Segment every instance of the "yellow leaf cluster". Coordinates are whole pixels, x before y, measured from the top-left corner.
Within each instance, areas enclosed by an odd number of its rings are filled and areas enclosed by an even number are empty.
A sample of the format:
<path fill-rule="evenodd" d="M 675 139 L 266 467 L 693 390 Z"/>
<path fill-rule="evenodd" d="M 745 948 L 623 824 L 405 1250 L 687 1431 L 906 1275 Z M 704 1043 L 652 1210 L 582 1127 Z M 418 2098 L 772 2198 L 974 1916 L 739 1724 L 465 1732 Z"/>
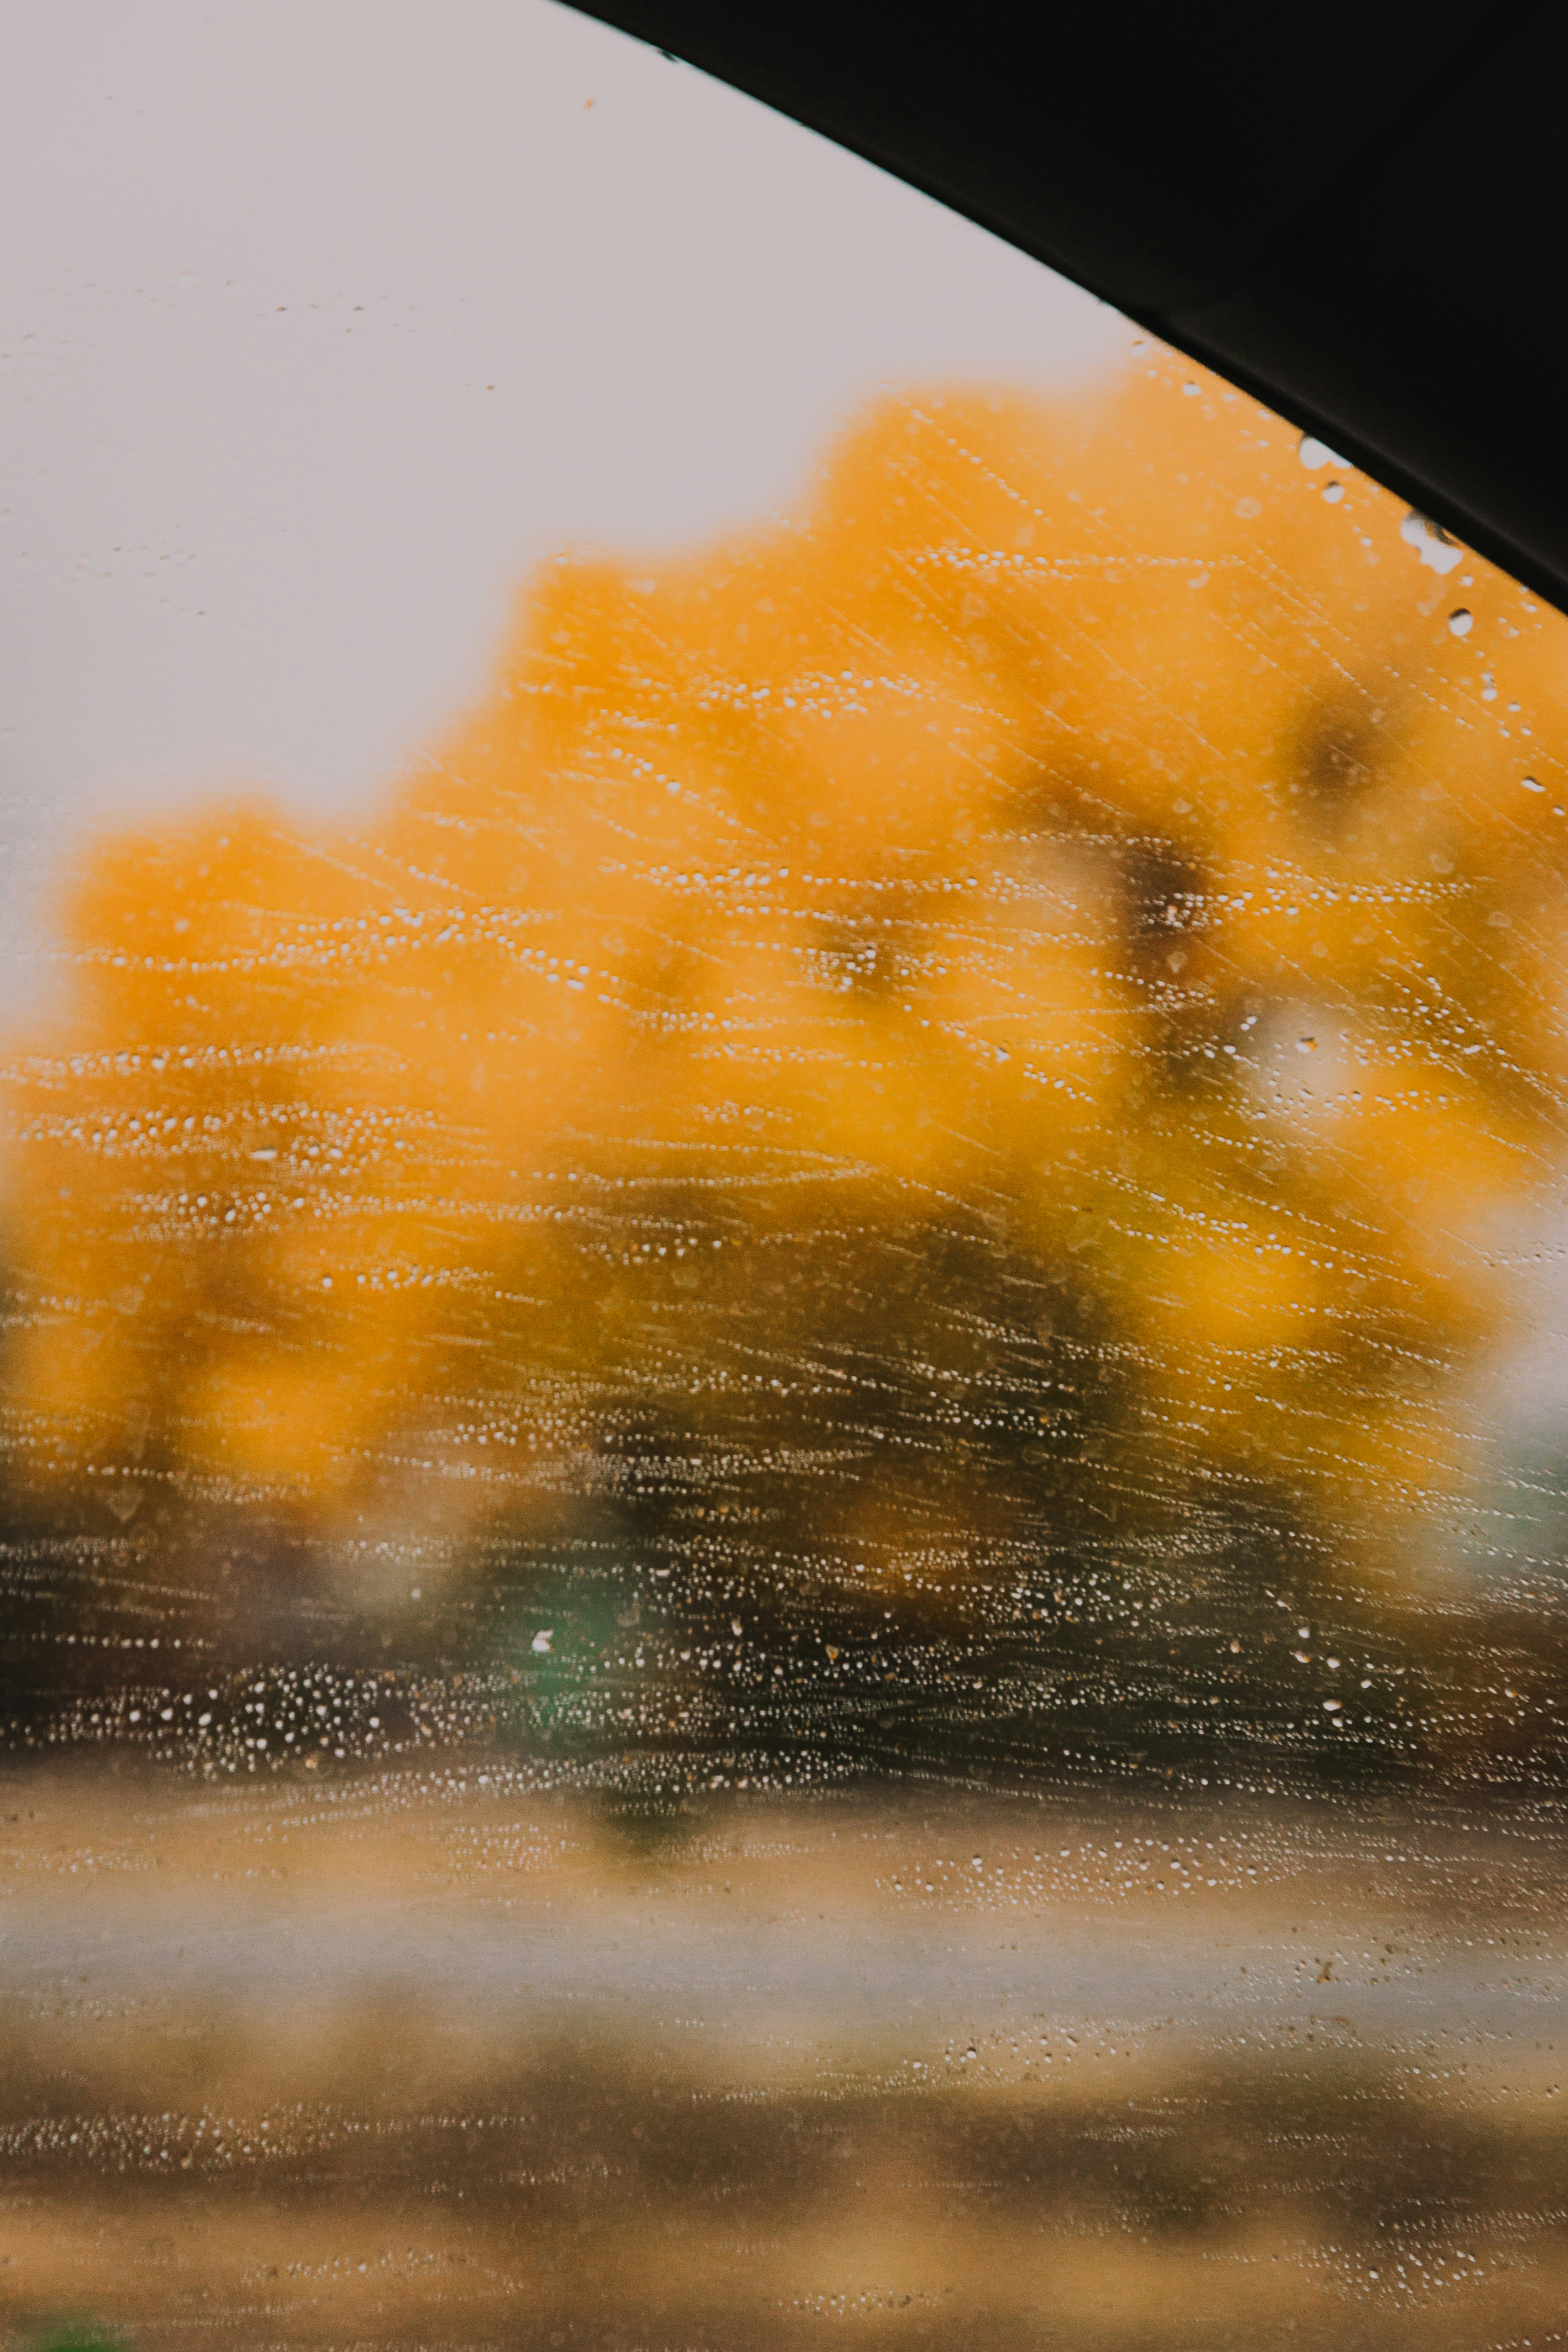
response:
<path fill-rule="evenodd" d="M 18 1304 L 5 1368 L 15 1473 L 47 1492 L 107 1479 L 273 1497 L 325 1525 L 381 1496 L 437 1492 L 458 1518 L 534 1512 L 590 1471 L 604 1429 L 630 1416 L 778 1469 L 793 1445 L 849 1459 L 822 1523 L 842 1549 L 916 1539 L 910 1450 L 947 1475 L 946 1526 L 1041 1526 L 1065 1496 L 1114 1496 L 1124 1524 L 1184 1504 L 1289 1496 L 1348 1547 L 1464 1475 L 1450 1396 L 1509 1311 L 1491 1258 L 1524 1231 L 1552 1161 L 1562 1072 L 1563 624 L 1479 561 L 1440 576 L 1376 488 L 1303 467 L 1291 431 L 1222 385 L 1159 360 L 1100 397 L 1063 403 L 939 390 L 884 403 L 835 448 L 798 519 L 652 569 L 562 558 L 532 581 L 484 703 L 410 770 L 374 826 L 308 838 L 255 805 L 95 844 L 69 897 L 72 1002 L 15 1066 L 6 1241 Z"/>

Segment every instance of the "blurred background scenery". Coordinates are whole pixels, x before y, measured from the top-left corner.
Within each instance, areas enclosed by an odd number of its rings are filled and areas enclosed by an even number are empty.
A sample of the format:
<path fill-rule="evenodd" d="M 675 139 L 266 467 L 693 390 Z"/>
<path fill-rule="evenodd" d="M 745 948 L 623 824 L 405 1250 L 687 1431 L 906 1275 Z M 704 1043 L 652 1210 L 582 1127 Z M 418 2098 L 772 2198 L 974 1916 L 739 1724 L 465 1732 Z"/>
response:
<path fill-rule="evenodd" d="M 1564 1351 L 1568 636 L 1563 619 L 1294 429 L 865 167 L 609 34 L 539 6 L 508 36 L 538 133 L 521 164 L 587 217 L 663 138 L 681 206 L 733 168 L 766 265 L 756 320 L 789 317 L 769 190 L 805 186 L 795 328 L 825 347 L 833 219 L 846 317 L 875 239 L 905 256 L 880 328 L 784 398 L 765 349 L 728 381 L 724 433 L 764 453 L 731 477 L 699 403 L 623 533 L 579 496 L 605 437 L 518 415 L 463 426 L 448 503 L 497 532 L 410 571 L 363 547 L 343 643 L 394 633 L 328 721 L 338 590 L 266 555 L 279 734 L 244 697 L 245 565 L 210 564 L 218 686 L 185 592 L 154 627 L 128 586 L 83 621 L 46 492 L 80 424 L 21 354 L 46 576 L 10 568 L 40 638 L 19 693 L 0 1223 L 0 2324 L 6 2344 L 765 2346 L 917 2338 L 956 2347 L 1552 2343 L 1568 2326 L 1563 2174 Z M 918 256 L 998 272 L 992 324 L 938 338 Z M 159 37 L 209 97 L 250 37 L 219 11 L 217 46 L 171 5 Z M 435 117 L 500 34 L 478 6 L 393 64 L 447 59 Z M 362 394 L 342 388 L 297 499 L 314 516 Z M 104 311 L 66 222 L 58 268 L 89 352 Z M 538 545 L 503 514 L 542 452 L 558 462 Z M 253 326 L 286 303 L 211 330 L 210 365 L 250 383 Z M 312 719 L 346 751 L 335 794 L 289 759 Z M 159 682 L 116 701 L 115 614 Z M 654 319 L 616 397 L 656 415 Z M 646 128 L 570 163 L 601 102 Z M 616 309 L 555 256 L 563 319 Z M 529 390 L 575 381 L 533 346 L 508 353 Z M 994 322 L 1037 286 L 1037 352 Z M 721 304 L 679 365 L 736 347 Z M 86 103 L 46 42 L 37 87 Z M 155 105 L 157 54 L 111 90 Z M 308 415 L 315 345 L 282 371 Z M 232 320 L 198 270 L 193 316 Z M 516 603 L 495 635 L 503 538 Z"/>

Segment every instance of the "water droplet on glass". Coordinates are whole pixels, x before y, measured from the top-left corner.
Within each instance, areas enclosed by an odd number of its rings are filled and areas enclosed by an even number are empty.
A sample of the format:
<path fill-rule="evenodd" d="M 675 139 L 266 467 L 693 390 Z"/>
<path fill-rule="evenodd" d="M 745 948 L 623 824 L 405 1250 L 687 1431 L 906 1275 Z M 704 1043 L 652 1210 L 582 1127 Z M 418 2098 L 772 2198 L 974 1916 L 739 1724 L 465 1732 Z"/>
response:
<path fill-rule="evenodd" d="M 1400 526 L 1400 537 L 1416 551 L 1421 562 L 1441 575 L 1447 574 L 1462 559 L 1463 551 L 1453 543 L 1441 528 L 1412 509 Z"/>
<path fill-rule="evenodd" d="M 1298 443 L 1298 453 L 1300 463 L 1310 470 L 1317 470 L 1327 465 L 1342 466 L 1347 462 L 1331 448 L 1311 434 L 1302 434 Z"/>

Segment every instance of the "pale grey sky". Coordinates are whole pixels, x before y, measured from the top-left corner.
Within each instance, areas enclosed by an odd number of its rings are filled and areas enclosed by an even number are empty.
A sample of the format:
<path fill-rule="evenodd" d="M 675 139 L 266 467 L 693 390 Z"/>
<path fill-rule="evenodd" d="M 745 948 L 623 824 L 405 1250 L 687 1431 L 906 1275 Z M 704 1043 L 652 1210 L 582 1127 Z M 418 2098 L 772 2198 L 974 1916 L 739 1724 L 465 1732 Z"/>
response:
<path fill-rule="evenodd" d="M 1113 365 L 1132 331 L 1090 298 L 871 167 L 686 68 L 545 0 L 7 0 L 0 198 L 7 222 L 0 323 L 6 420 L 0 537 L 0 824 L 14 877 L 0 904 L 15 919 L 36 907 L 48 857 L 88 813 L 142 811 L 241 782 L 266 785 L 302 814 L 327 814 L 372 791 L 479 685 L 517 584 L 538 555 L 561 543 L 677 544 L 791 501 L 833 423 L 881 383 L 959 374 L 1050 384 Z"/>

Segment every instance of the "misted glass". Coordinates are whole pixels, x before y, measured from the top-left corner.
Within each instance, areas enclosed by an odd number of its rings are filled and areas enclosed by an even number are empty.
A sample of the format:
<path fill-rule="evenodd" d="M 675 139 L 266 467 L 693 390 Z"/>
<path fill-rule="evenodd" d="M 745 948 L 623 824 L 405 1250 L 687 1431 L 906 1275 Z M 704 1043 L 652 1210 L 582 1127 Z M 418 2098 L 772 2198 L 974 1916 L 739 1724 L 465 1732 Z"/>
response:
<path fill-rule="evenodd" d="M 1099 362 L 1054 385 L 963 361 L 889 389 L 877 368 L 782 508 L 607 552 L 603 532 L 533 562 L 480 688 L 351 807 L 212 779 L 60 814 L 22 761 L 8 822 L 28 865 L 5 1066 L 0 2309 L 10 2345 L 636 2346 L 1468 2347 L 1556 2341 L 1568 2304 L 1559 2056 L 1563 1927 L 1568 636 L 1561 617 L 1247 397 L 1119 328 Z M 584 115 L 598 64 L 656 104 L 658 61 L 542 8 L 520 21 Z M 787 129 L 800 173 L 850 173 L 900 211 L 911 284 L 945 216 Z M 769 119 L 682 73 L 680 106 Z"/>

